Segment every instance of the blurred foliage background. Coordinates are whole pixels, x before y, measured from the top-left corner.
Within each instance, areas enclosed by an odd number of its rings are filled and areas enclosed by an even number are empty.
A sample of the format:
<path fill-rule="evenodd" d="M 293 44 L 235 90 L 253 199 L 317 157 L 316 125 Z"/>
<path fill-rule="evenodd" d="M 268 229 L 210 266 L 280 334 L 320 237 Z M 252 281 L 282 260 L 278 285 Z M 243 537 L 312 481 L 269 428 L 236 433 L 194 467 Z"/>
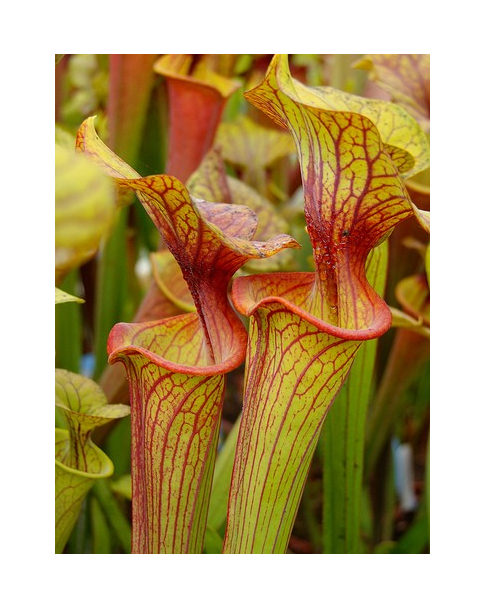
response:
<path fill-rule="evenodd" d="M 85 118 L 96 115 L 96 127 L 101 139 L 142 175 L 169 173 L 186 182 L 206 152 L 216 146 L 223 157 L 227 173 L 255 189 L 270 206 L 274 224 L 302 244 L 302 249 L 283 252 L 267 266 L 248 267 L 244 271 L 313 270 L 312 253 L 305 230 L 300 172 L 292 140 L 246 101 L 242 93 L 261 81 L 272 55 L 85 55 L 56 55 L 56 287 L 83 300 L 56 306 L 56 367 L 89 377 L 100 384 L 110 403 L 128 403 L 128 394 L 120 379 L 124 371 L 107 368 L 106 339 L 114 324 L 136 319 L 155 279 L 152 254 L 160 248 L 159 235 L 141 206 L 130 200 L 115 206 L 112 186 L 95 173 L 76 178 L 74 147 L 76 131 Z M 430 377 L 427 257 L 429 238 L 412 218 L 400 224 L 389 239 L 389 263 L 384 295 L 388 304 L 407 315 L 408 325 L 396 326 L 378 340 L 369 375 L 369 392 L 362 392 L 351 376 L 329 415 L 313 463 L 289 547 L 290 553 L 429 553 L 429 461 Z M 98 429 L 93 437 L 115 465 L 111 478 L 96 481 L 85 500 L 65 553 L 130 553 L 130 420 L 127 416 Z M 361 495 L 359 544 L 351 548 L 331 537 L 326 521 L 342 518 L 347 505 L 331 503 L 331 494 L 324 466 L 333 442 L 323 436 L 332 429 L 335 437 L 344 432 L 334 407 L 350 396 L 364 400 L 360 412 L 366 419 L 363 441 L 363 482 L 358 489 Z M 289 56 L 293 76 L 310 86 L 331 86 L 357 95 L 385 99 L 393 99 L 393 89 L 383 87 L 370 69 L 359 69 L 360 55 L 295 55 Z M 174 83 L 182 78 L 196 81 L 226 94 L 214 124 L 195 113 L 178 115 Z M 241 412 L 243 367 L 229 373 L 220 443 L 224 444 Z M 429 175 L 427 171 L 407 184 L 414 203 L 421 209 L 430 209 Z M 76 205 L 81 190 L 90 193 L 91 210 L 82 215 Z M 194 152 L 193 167 L 176 160 L 176 147 L 187 158 Z M 199 150 L 196 145 L 204 131 L 213 133 Z M 216 476 L 226 471 L 221 461 L 216 468 Z M 56 426 L 66 426 L 61 416 L 56 414 Z M 205 550 L 212 553 L 210 531 Z"/>

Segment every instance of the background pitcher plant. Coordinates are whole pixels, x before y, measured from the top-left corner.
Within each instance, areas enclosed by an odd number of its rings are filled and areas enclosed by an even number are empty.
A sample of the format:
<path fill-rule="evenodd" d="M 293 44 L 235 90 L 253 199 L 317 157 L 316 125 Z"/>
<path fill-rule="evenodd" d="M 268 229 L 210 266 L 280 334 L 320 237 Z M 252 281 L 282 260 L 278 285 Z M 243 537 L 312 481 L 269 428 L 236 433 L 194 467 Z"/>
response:
<path fill-rule="evenodd" d="M 108 362 L 117 372 L 106 371 L 98 353 L 93 382 L 102 377 L 102 390 L 130 406 L 130 418 L 108 423 L 97 437 L 115 464 L 113 481 L 103 487 L 117 510 L 104 513 L 114 532 L 111 551 L 125 552 L 118 526 L 131 528 L 131 553 L 355 553 L 428 551 L 428 342 L 430 334 L 430 213 L 428 204 L 429 122 L 423 120 L 429 56 L 237 55 L 144 55 L 144 99 L 137 120 L 137 145 L 128 159 L 104 143 L 104 106 L 63 128 L 72 135 L 64 140 L 105 182 L 113 216 L 123 210 L 128 232 L 117 237 L 132 243 L 134 267 L 149 269 L 139 288 L 127 308 L 139 312 L 114 324 L 107 339 Z M 392 446 L 409 455 L 419 482 L 406 490 L 415 497 L 405 505 L 393 483 L 402 473 Z M 56 285 L 84 311 L 83 274 L 70 275 L 68 268 Z M 163 131 L 169 155 L 158 165 L 143 146 Z M 99 269 L 105 269 L 104 248 L 113 220 L 96 240 Z M 402 378 L 392 409 L 387 410 L 391 378 Z M 375 82 L 384 87 L 378 99 L 367 94 Z M 70 552 L 67 530 L 57 548 Z M 421 351 L 413 366 L 406 362 L 416 347 Z M 347 81 L 346 91 L 328 85 Z M 125 61 L 112 59 L 107 66 L 125 65 Z M 94 545 L 86 533 L 86 553 Z"/>

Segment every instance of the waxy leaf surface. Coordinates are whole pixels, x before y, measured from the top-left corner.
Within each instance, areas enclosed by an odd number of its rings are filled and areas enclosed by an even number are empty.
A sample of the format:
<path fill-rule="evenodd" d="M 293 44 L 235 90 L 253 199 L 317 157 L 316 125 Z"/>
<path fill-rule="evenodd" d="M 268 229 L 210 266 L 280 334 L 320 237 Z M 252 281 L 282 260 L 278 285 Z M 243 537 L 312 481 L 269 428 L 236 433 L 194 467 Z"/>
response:
<path fill-rule="evenodd" d="M 371 54 L 364 57 L 356 63 L 354 67 L 370 71 L 370 79 L 375 81 L 382 88 L 389 93 L 393 100 L 404 107 L 422 126 L 427 133 L 430 129 L 430 54 Z"/>
<path fill-rule="evenodd" d="M 244 405 L 230 494 L 224 551 L 228 553 L 285 552 L 319 433 L 330 406 L 346 377 L 358 348 L 364 341 L 380 336 L 391 326 L 391 315 L 387 306 L 370 284 L 366 275 L 366 262 L 371 251 L 385 239 L 396 224 L 413 215 L 414 211 L 400 171 L 412 156 L 405 148 L 401 157 L 395 156 L 395 145 L 383 141 L 379 129 L 368 117 L 349 109 L 349 98 L 345 99 L 347 107 L 331 108 L 322 94 L 299 83 L 290 76 L 286 56 L 276 55 L 270 65 L 263 83 L 245 94 L 248 99 L 293 135 L 299 156 L 304 190 L 304 210 L 316 268 L 316 273 L 280 273 L 235 279 L 232 294 L 236 309 L 250 317 Z"/>
<path fill-rule="evenodd" d="M 198 200 L 191 196 L 185 186 L 174 177 L 166 175 L 139 177 L 96 138 L 92 121 L 83 124 L 78 137 L 79 147 L 97 159 L 122 187 L 134 190 L 179 265 L 192 297 L 197 312 L 141 324 L 119 324 L 114 327 L 108 341 L 109 362 L 122 361 L 128 371 L 132 415 L 133 553 L 197 553 L 202 550 L 225 382 L 223 375 L 243 362 L 246 348 L 246 331 L 227 298 L 228 284 L 234 273 L 249 259 L 267 257 L 286 247 L 294 247 L 298 244 L 285 234 L 266 241 L 250 241 L 257 227 L 257 217 L 248 207 Z"/>
<path fill-rule="evenodd" d="M 305 91 L 311 91 L 311 103 L 304 93 L 304 86 L 291 78 L 285 57 L 277 55 L 272 61 L 263 84 L 246 94 L 247 98 L 293 134 L 299 153 L 304 190 L 304 208 L 308 230 L 314 253 L 317 276 L 309 304 L 312 313 L 341 327 L 352 328 L 363 328 L 372 326 L 378 296 L 370 287 L 365 275 L 365 265 L 368 254 L 390 231 L 395 225 L 413 214 L 412 203 L 398 170 L 389 155 L 374 124 L 366 117 L 352 112 L 328 110 L 318 106 L 312 88 L 306 87 Z"/>
<path fill-rule="evenodd" d="M 96 428 L 118 418 L 126 416 L 131 412 L 127 405 L 109 405 L 103 392 L 97 384 L 89 379 L 66 370 L 56 369 L 56 406 L 64 415 L 68 429 L 56 429 L 56 475 L 55 479 L 56 501 L 56 552 L 62 552 L 80 512 L 82 501 L 96 479 L 107 477 L 113 474 L 113 464 L 103 451 L 92 442 L 91 435 Z"/>

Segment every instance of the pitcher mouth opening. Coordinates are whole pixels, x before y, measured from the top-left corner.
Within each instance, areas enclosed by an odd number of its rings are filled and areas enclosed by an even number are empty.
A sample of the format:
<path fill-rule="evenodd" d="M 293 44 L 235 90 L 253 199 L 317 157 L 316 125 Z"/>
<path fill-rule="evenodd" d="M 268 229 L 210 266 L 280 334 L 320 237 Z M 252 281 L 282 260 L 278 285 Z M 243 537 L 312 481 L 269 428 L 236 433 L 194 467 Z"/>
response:
<path fill-rule="evenodd" d="M 149 362 L 170 372 L 196 376 L 211 376 L 224 374 L 234 369 L 244 362 L 246 353 L 247 335 L 243 325 L 235 325 L 232 329 L 232 338 L 230 346 L 224 354 L 221 361 L 209 364 L 203 328 L 200 324 L 198 314 L 194 312 L 161 320 L 142 323 L 119 323 L 114 326 L 108 337 L 108 363 L 124 362 L 132 356 L 141 356 Z M 185 358 L 179 357 L 182 352 Z"/>
<path fill-rule="evenodd" d="M 55 428 L 56 440 L 56 454 L 55 463 L 57 467 L 68 473 L 74 474 L 80 477 L 90 480 L 102 479 L 112 475 L 114 471 L 114 465 L 110 458 L 95 444 L 90 444 L 89 449 L 91 454 L 95 456 L 99 469 L 95 471 L 83 470 L 71 466 L 63 461 L 63 453 L 69 449 L 69 432 L 65 429 L 61 429 Z"/>
<path fill-rule="evenodd" d="M 315 273 L 304 273 L 276 273 L 270 277 L 266 275 L 254 275 L 250 277 L 239 277 L 233 282 L 232 298 L 238 311 L 247 316 L 251 316 L 260 308 L 273 303 L 281 304 L 283 308 L 299 316 L 325 333 L 341 339 L 353 341 L 360 341 L 378 338 L 391 328 L 392 320 L 391 311 L 386 303 L 377 293 L 373 308 L 373 322 L 364 327 L 342 327 L 323 320 L 313 314 L 309 311 L 306 289 L 311 290 L 315 279 Z M 297 297 L 292 299 L 294 292 Z"/>

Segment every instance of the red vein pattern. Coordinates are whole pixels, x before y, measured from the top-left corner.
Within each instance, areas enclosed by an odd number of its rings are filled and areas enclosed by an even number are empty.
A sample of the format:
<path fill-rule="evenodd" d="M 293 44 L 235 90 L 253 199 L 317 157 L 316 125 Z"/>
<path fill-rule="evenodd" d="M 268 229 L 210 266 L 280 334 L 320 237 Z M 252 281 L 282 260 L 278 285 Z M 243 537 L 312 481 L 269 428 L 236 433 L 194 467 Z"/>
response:
<path fill-rule="evenodd" d="M 370 76 L 381 87 L 390 94 L 393 99 L 404 107 L 419 121 L 426 132 L 430 131 L 430 54 L 374 54 L 363 57 L 355 66 L 370 71 Z"/>
<path fill-rule="evenodd" d="M 227 359 L 228 353 L 233 351 L 235 335 L 238 342 L 241 338 L 241 323 L 227 299 L 227 287 L 234 273 L 248 260 L 266 258 L 287 247 L 297 247 L 295 240 L 286 235 L 279 235 L 265 242 L 247 240 L 254 233 L 257 223 L 255 214 L 248 208 L 238 205 L 211 203 L 192 199 L 184 185 L 171 176 L 162 175 L 132 180 L 117 180 L 121 185 L 134 189 L 147 212 L 160 231 L 169 249 L 179 265 L 193 298 L 204 334 L 209 363 L 217 363 Z"/>
<path fill-rule="evenodd" d="M 325 416 L 352 362 L 352 358 L 361 343 L 344 340 L 325 333 L 279 302 L 269 302 L 259 305 L 251 317 L 245 386 L 244 412 L 238 442 L 230 495 L 230 502 L 224 549 L 224 553 L 285 553 L 310 463 Z"/>
<path fill-rule="evenodd" d="M 366 279 L 366 261 L 370 252 L 396 224 L 414 213 L 406 188 L 373 123 L 359 114 L 326 110 L 305 102 L 305 86 L 294 87 L 285 58 L 277 55 L 272 60 L 263 83 L 245 95 L 248 99 L 293 135 L 299 154 L 304 191 L 306 221 L 314 255 L 316 273 L 283 273 L 237 278 L 233 284 L 232 297 L 238 311 L 250 317 L 249 342 L 246 364 L 244 405 L 230 492 L 223 553 L 285 553 L 317 440 L 326 415 L 349 370 L 359 346 L 366 340 L 376 338 L 388 330 L 391 324 L 390 310 Z"/>
<path fill-rule="evenodd" d="M 195 200 L 181 182 L 172 176 L 159 175 L 143 178 L 137 175 L 97 139 L 91 119 L 83 125 L 78 136 L 78 147 L 88 154 L 125 188 L 133 189 L 179 265 L 193 299 L 197 312 L 145 323 L 118 324 L 112 329 L 108 341 L 109 363 L 121 361 L 127 370 L 132 410 L 132 553 L 201 553 L 204 535 L 225 382 L 224 374 L 241 364 L 245 357 L 247 337 L 246 330 L 228 300 L 228 285 L 235 271 L 250 259 L 266 258 L 286 247 L 297 247 L 297 243 L 288 235 L 279 235 L 265 242 L 248 240 L 253 236 L 257 225 L 256 215 L 248 207 Z"/>
<path fill-rule="evenodd" d="M 55 396 L 56 407 L 64 416 L 68 429 L 56 429 L 55 472 L 55 506 L 56 554 L 63 551 L 78 517 L 85 496 L 97 479 L 109 477 L 113 474 L 113 464 L 106 454 L 92 442 L 91 436 L 94 430 L 114 419 L 128 415 L 131 409 L 125 405 L 109 405 L 103 392 L 97 384 L 89 379 L 64 369 L 56 369 L 56 383 Z"/>
<path fill-rule="evenodd" d="M 288 67 L 281 56 L 276 56 L 270 65 L 265 82 L 245 95 L 249 100 L 292 133 L 299 155 L 304 190 L 306 222 L 313 249 L 316 268 L 315 294 L 310 303 L 316 316 L 346 328 L 358 328 L 369 327 L 372 321 L 375 295 L 366 279 L 365 266 L 368 253 L 394 226 L 414 213 L 409 195 L 396 167 L 386 151 L 377 129 L 369 119 L 356 113 L 329 111 L 308 104 L 303 96 L 302 85 L 298 87 L 298 94 L 288 73 Z"/>
<path fill-rule="evenodd" d="M 200 375 L 191 376 L 178 373 L 162 372 L 158 366 L 141 356 L 131 355 L 127 367 L 130 377 L 137 380 L 130 382 L 131 402 L 137 406 L 133 408 L 132 421 L 133 435 L 132 452 L 133 470 L 132 477 L 133 499 L 133 553 L 200 553 L 204 536 L 208 504 L 205 500 L 207 489 L 211 485 L 225 381 L 223 375 L 204 376 Z"/>
<path fill-rule="evenodd" d="M 235 340 L 234 349 L 223 362 L 208 366 L 201 326 L 196 312 L 158 321 L 136 324 L 117 324 L 109 335 L 108 347 L 110 363 L 121 360 L 127 369 L 132 410 L 132 553 L 201 553 L 207 514 L 207 492 L 211 485 L 225 383 L 224 373 L 241 362 L 244 355 L 245 334 L 243 327 L 240 341 Z"/>

